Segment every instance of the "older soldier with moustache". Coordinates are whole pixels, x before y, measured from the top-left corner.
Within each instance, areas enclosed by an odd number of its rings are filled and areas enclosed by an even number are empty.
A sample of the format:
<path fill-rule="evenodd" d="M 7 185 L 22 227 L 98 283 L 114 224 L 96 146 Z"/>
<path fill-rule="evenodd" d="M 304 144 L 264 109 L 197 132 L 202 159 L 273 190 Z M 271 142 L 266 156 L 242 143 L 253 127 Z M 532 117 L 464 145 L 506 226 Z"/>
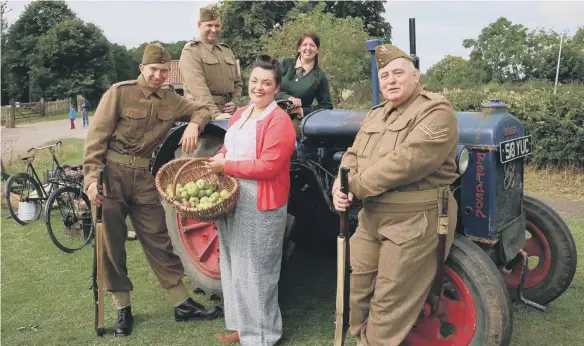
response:
<path fill-rule="evenodd" d="M 344 211 L 355 197 L 363 202 L 363 208 L 359 213 L 359 225 L 351 240 L 351 254 L 350 331 L 361 346 L 398 346 L 404 340 L 420 314 L 430 291 L 437 267 L 438 217 L 441 208 L 439 197 L 457 177 L 455 160 L 458 141 L 457 120 L 452 106 L 443 96 L 423 90 L 419 83 L 420 74 L 406 53 L 394 46 L 387 44 L 375 48 L 380 86 L 385 102 L 372 108 L 365 119 L 352 145 L 344 155 L 341 165 L 350 169 L 348 196 L 341 192 L 338 178 L 333 187 L 333 202 L 337 210 Z M 446 255 L 453 241 L 456 224 L 457 207 L 454 198 L 449 197 L 449 227 L 446 245 Z"/>
<path fill-rule="evenodd" d="M 134 288 L 128 276 L 125 245 L 127 231 L 125 218 L 129 216 L 148 261 L 162 288 L 166 289 L 174 309 L 174 317 L 176 321 L 215 319 L 221 316 L 221 310 L 217 307 L 207 309 L 190 297 L 182 281 L 184 270 L 179 257 L 174 254 L 166 225 L 165 216 L 150 168 L 150 162 L 153 152 L 168 132 L 175 120 L 190 121 L 180 141 L 183 152 L 192 153 L 197 145 L 198 135 L 210 118 L 209 109 L 200 102 L 189 100 L 162 86 L 169 75 L 171 56 L 160 44 L 149 44 L 145 49 L 140 67 L 141 73 L 137 80 L 124 81 L 113 85 L 103 96 L 97 108 L 86 139 L 83 167 L 85 176 L 84 184 L 91 203 L 103 206 L 105 289 L 111 293 L 119 315 L 113 332 L 116 337 L 130 335 L 134 319 L 131 308 L 130 292 Z M 97 175 L 100 168 L 104 169 L 104 196 L 97 194 Z"/>
<path fill-rule="evenodd" d="M 235 111 L 242 93 L 242 81 L 237 69 L 235 56 L 228 46 L 218 41 L 222 31 L 222 20 L 215 5 L 209 5 L 200 9 L 200 18 L 198 22 L 200 33 L 199 38 L 188 42 L 183 49 L 179 63 L 180 71 L 188 91 L 188 97 L 200 100 L 210 108 L 212 119 L 228 119 Z"/>

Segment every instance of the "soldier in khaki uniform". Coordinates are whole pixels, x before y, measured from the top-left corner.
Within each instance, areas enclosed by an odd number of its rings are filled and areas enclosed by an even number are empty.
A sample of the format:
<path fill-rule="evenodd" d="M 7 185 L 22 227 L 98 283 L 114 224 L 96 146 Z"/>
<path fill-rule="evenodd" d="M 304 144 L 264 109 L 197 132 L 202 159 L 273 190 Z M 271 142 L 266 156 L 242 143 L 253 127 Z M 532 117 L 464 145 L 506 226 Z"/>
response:
<path fill-rule="evenodd" d="M 349 195 L 342 194 L 338 179 L 333 186 L 333 201 L 337 210 L 344 212 L 354 197 L 363 202 L 363 208 L 359 213 L 359 225 L 351 240 L 351 255 L 350 330 L 361 346 L 397 346 L 403 341 L 421 313 L 435 275 L 437 264 L 439 197 L 457 177 L 455 160 L 458 141 L 458 129 L 454 109 L 444 97 L 424 90 L 418 83 L 420 75 L 405 52 L 391 45 L 380 45 L 376 49 L 380 88 L 386 102 L 372 108 L 362 124 L 353 144 L 344 155 L 341 165 L 349 168 Z M 449 225 L 446 246 L 448 252 L 453 241 L 457 211 L 456 200 L 449 198 Z"/>
<path fill-rule="evenodd" d="M 179 257 L 174 254 L 165 221 L 165 216 L 150 168 L 150 163 L 153 152 L 176 120 L 190 121 L 180 142 L 184 152 L 193 152 L 196 146 L 199 133 L 207 123 L 210 117 L 208 108 L 200 102 L 189 100 L 162 86 L 168 77 L 171 56 L 160 44 L 150 44 L 145 49 L 138 79 L 114 84 L 103 96 L 97 108 L 86 139 L 83 168 L 85 176 L 84 183 L 89 198 L 93 205 L 103 205 L 105 289 L 111 292 L 118 311 L 118 319 L 115 326 L 114 336 L 130 335 L 133 322 L 130 297 L 133 286 L 128 276 L 126 261 L 125 241 L 127 232 L 125 217 L 129 216 L 147 258 L 161 286 L 166 289 L 175 308 L 175 320 L 180 321 L 194 319 L 210 319 L 219 317 L 222 311 L 217 307 L 208 309 L 191 299 L 182 282 L 183 267 Z M 100 167 L 104 169 L 104 196 L 97 195 L 97 172 Z"/>
<path fill-rule="evenodd" d="M 185 87 L 188 91 L 188 97 L 203 101 L 210 108 L 212 119 L 228 119 L 236 109 L 242 93 L 242 81 L 237 69 L 236 59 L 230 48 L 225 44 L 218 42 L 222 27 L 222 21 L 216 8 L 213 4 L 200 9 L 200 18 L 198 24 L 200 35 L 198 39 L 188 42 L 183 49 L 180 57 L 179 66 Z"/>

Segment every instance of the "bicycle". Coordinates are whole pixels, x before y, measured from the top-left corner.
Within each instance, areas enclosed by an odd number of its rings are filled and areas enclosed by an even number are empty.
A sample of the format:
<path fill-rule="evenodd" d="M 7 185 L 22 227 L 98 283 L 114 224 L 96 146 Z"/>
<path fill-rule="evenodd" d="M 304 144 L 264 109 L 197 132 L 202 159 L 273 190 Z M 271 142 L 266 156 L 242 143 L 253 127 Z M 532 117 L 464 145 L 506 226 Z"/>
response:
<path fill-rule="evenodd" d="M 91 207 L 87 196 L 83 190 L 83 182 L 82 167 L 78 165 L 61 165 L 55 154 L 55 147 L 62 146 L 62 142 L 58 141 L 54 144 L 41 147 L 34 147 L 28 150 L 30 155 L 20 159 L 27 163 L 26 172 L 16 173 L 10 176 L 7 181 L 5 193 L 7 201 L 17 200 L 17 203 L 8 203 L 8 209 L 11 217 L 21 225 L 30 224 L 38 219 L 42 210 L 42 204 L 46 200 L 45 215 L 45 223 L 49 236 L 54 244 L 61 250 L 68 253 L 76 251 L 88 244 L 91 239 L 93 231 L 91 215 Z M 52 174 L 47 180 L 47 184 L 43 185 L 34 167 L 35 151 L 48 149 L 52 157 Z M 59 240 L 51 222 L 57 216 L 52 216 L 53 206 L 58 207 L 62 223 L 65 227 L 65 240 Z M 70 245 L 73 241 L 74 245 Z"/>

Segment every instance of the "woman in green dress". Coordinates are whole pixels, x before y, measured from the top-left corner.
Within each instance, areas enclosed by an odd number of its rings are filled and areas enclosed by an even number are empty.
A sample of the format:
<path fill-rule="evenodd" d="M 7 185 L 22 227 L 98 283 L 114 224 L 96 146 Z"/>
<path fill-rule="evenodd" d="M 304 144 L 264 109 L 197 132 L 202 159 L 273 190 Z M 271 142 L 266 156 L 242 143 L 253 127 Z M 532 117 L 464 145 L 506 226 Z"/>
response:
<path fill-rule="evenodd" d="M 276 96 L 276 100 L 281 100 L 286 99 L 292 101 L 295 107 L 292 112 L 296 115 L 293 121 L 297 135 L 299 134 L 299 127 L 300 119 L 311 112 L 318 109 L 333 109 L 333 105 L 328 82 L 325 72 L 318 66 L 318 54 L 320 46 L 320 39 L 315 33 L 308 33 L 301 36 L 297 44 L 297 53 L 295 57 L 282 58 L 280 62 L 283 74 L 282 83 L 280 87 L 280 91 Z M 313 103 L 316 98 L 317 105 L 313 107 Z"/>

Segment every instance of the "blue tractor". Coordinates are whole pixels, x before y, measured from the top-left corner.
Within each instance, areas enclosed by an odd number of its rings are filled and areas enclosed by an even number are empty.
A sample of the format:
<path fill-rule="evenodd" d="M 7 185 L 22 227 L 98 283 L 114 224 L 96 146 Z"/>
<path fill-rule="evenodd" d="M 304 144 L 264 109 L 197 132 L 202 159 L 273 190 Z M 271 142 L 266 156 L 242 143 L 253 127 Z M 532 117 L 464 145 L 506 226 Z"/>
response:
<path fill-rule="evenodd" d="M 408 345 L 509 345 L 512 332 L 511 300 L 516 300 L 542 310 L 568 288 L 575 274 L 577 258 L 575 242 L 568 226 L 554 210 L 538 199 L 525 195 L 523 189 L 525 163 L 532 150 L 534 138 L 527 134 L 521 122 L 510 113 L 502 100 L 491 100 L 478 112 L 458 112 L 459 144 L 457 159 L 459 177 L 451 187 L 458 204 L 458 220 L 455 240 L 444 266 L 443 291 L 439 309 L 434 313 L 423 312 L 407 339 Z M 291 168 L 291 190 L 288 207 L 289 216 L 285 242 L 284 261 L 294 250 L 328 256 L 335 255 L 339 218 L 333 207 L 330 193 L 343 153 L 352 143 L 367 112 L 363 111 L 335 109 L 316 111 L 304 117 L 300 125 L 300 134 Z M 167 223 L 173 244 L 195 289 L 203 291 L 207 294 L 221 296 L 218 238 L 214 224 L 180 217 L 170 205 L 163 201 L 167 216 Z M 227 120 L 210 121 L 201 136 L 199 147 L 193 156 L 213 156 L 222 144 L 227 125 Z M 177 124 L 156 153 L 153 168 L 154 176 L 162 165 L 175 158 L 185 156 L 178 144 L 186 125 Z M 372 74 L 373 90 L 378 90 L 374 51 L 380 40 L 367 41 L 367 48 L 372 54 Z M 415 54 L 414 23 L 410 20 L 410 53 L 415 64 L 420 63 Z M 357 208 L 353 208 L 351 218 L 353 231 L 357 223 Z M 373 105 L 378 104 L 378 95 L 374 92 Z"/>

